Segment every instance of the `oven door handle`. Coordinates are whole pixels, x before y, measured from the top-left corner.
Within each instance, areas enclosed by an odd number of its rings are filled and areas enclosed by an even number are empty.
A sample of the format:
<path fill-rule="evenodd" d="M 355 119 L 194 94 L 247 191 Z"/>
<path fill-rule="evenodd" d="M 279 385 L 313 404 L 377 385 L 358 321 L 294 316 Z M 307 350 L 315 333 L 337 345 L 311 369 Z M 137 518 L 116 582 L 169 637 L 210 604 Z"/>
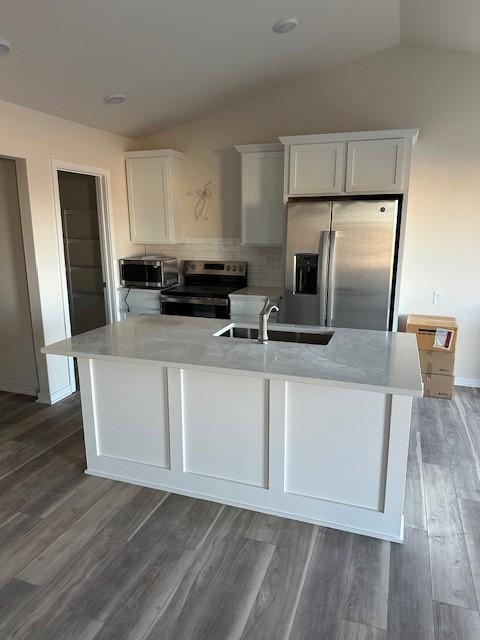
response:
<path fill-rule="evenodd" d="M 161 302 L 183 304 L 195 304 L 199 305 L 204 304 L 209 304 L 219 306 L 228 306 L 228 299 L 222 298 L 201 298 L 179 297 L 173 297 L 161 295 L 160 298 Z"/>

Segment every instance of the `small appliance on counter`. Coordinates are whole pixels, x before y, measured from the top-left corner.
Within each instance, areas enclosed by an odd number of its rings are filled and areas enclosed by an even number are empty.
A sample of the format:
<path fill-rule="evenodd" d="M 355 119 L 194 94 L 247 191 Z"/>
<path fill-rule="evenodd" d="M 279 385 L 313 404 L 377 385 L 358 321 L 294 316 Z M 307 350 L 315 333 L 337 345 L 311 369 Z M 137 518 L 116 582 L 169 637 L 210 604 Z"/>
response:
<path fill-rule="evenodd" d="M 119 259 L 121 285 L 125 287 L 153 289 L 161 289 L 173 286 L 178 284 L 178 262 L 176 258 L 165 256 L 152 255 L 142 256 Z"/>
<path fill-rule="evenodd" d="M 216 261 L 202 260 L 192 261 L 188 260 L 183 262 L 183 284 L 175 286 L 161 293 L 160 297 L 162 314 L 229 319 L 230 313 L 229 294 L 236 290 L 241 289 L 247 286 L 247 263 L 242 261 Z"/>

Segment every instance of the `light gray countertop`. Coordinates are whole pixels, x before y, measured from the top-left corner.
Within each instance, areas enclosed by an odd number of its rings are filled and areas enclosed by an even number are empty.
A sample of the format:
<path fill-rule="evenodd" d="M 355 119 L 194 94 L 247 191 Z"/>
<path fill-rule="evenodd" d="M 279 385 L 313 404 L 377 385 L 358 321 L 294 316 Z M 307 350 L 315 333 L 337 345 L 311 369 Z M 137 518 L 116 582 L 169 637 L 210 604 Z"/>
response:
<path fill-rule="evenodd" d="M 282 293 L 282 289 L 278 287 L 267 287 L 249 286 L 244 288 L 237 290 L 228 295 L 231 297 L 239 296 L 262 297 L 267 297 L 273 300 L 281 298 Z"/>
<path fill-rule="evenodd" d="M 317 383 L 413 396 L 422 396 L 422 382 L 415 334 L 343 329 L 333 329 L 334 335 L 327 346 L 277 342 L 262 345 L 251 339 L 217 337 L 213 335 L 230 324 L 230 320 L 154 315 L 141 315 L 129 318 L 48 346 L 41 349 L 46 354 L 140 362 L 170 366 L 241 372 L 267 378 Z M 332 331 L 324 328 L 274 324 L 274 329 L 288 328 L 303 331 Z"/>

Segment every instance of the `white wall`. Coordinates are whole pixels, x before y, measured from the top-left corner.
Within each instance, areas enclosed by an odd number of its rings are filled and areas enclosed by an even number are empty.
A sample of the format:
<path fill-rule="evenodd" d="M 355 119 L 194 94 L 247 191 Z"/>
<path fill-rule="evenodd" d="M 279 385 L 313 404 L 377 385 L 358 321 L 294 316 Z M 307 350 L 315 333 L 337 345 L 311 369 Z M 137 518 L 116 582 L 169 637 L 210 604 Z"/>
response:
<path fill-rule="evenodd" d="M 38 380 L 34 351 L 33 337 L 24 253 L 15 161 L 0 158 L 0 389 L 33 395 L 37 394 Z"/>
<path fill-rule="evenodd" d="M 398 128 L 420 128 L 420 138 L 414 151 L 400 309 L 401 313 L 423 313 L 457 316 L 460 324 L 460 335 L 457 358 L 457 376 L 467 381 L 480 383 L 480 215 L 480 55 L 400 46 L 379 53 L 312 78 L 306 79 L 143 140 L 140 148 L 171 147 L 187 153 L 188 168 L 187 179 L 186 235 L 190 237 L 240 237 L 240 181 L 239 159 L 232 146 L 236 144 L 275 141 L 279 135 Z M 196 221 L 193 212 L 194 192 L 209 180 L 213 181 L 214 199 L 208 221 Z M 434 289 L 445 290 L 446 304 L 438 307 L 432 304 Z"/>
<path fill-rule="evenodd" d="M 135 147 L 135 141 L 15 105 L 0 101 L 0 155 L 23 159 L 23 163 L 16 163 L 25 168 L 25 174 L 20 177 L 21 186 L 22 222 L 27 233 L 33 234 L 33 239 L 26 237 L 27 270 L 33 303 L 34 330 L 37 352 L 39 347 L 65 338 L 65 331 L 61 293 L 60 267 L 58 257 L 51 160 L 55 159 L 103 168 L 110 171 L 113 208 L 115 248 L 118 255 L 132 253 L 128 232 L 128 220 L 123 151 Z M 58 397 L 68 384 L 68 371 L 66 358 L 40 356 L 38 362 L 41 397 L 46 402 L 51 396 Z M 38 275 L 38 284 L 35 280 L 34 261 Z"/>

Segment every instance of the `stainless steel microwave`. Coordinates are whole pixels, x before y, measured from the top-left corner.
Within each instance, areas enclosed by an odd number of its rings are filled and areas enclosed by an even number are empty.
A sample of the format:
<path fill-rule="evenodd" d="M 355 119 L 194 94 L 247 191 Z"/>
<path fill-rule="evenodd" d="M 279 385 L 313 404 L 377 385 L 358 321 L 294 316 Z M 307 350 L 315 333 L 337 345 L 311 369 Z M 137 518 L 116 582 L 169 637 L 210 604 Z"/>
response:
<path fill-rule="evenodd" d="M 123 286 L 143 288 L 163 288 L 172 286 L 178 283 L 178 262 L 176 258 L 164 256 L 151 256 L 144 256 L 120 259 L 120 281 Z"/>

